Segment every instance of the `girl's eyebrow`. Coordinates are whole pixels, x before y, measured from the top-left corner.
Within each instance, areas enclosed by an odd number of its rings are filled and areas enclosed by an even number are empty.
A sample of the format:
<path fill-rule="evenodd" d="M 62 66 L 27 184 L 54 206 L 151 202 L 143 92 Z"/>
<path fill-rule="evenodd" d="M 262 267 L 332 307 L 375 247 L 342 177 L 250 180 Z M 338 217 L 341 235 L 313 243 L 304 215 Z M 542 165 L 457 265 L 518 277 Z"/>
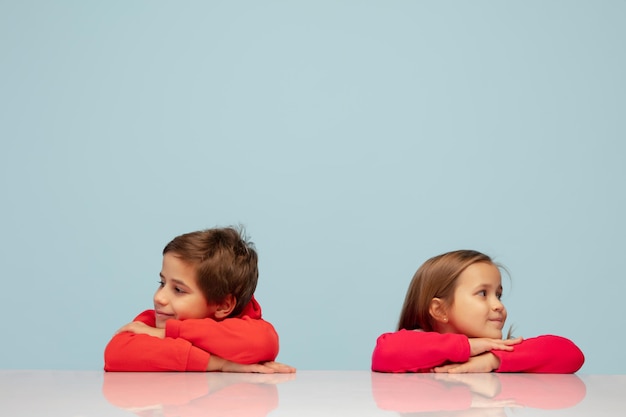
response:
<path fill-rule="evenodd" d="M 476 286 L 476 289 L 480 289 L 487 288 L 489 289 L 494 288 L 497 290 L 503 290 L 503 289 L 502 285 L 499 285 L 495 286 L 489 283 L 481 283 Z"/>

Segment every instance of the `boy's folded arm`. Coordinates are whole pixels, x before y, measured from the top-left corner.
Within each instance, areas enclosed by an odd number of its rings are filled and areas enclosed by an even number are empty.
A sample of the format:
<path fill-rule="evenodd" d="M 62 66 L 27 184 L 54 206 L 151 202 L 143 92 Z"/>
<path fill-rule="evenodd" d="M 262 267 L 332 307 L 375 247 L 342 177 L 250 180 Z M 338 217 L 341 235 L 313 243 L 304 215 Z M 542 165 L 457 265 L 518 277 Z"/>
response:
<path fill-rule="evenodd" d="M 495 372 L 521 372 L 544 373 L 573 373 L 579 370 L 584 363 L 584 355 L 580 349 L 570 340 L 560 336 L 550 335 L 544 335 L 526 339 L 514 346 L 514 350 L 509 352 L 500 350 L 491 352 L 500 359 L 500 365 Z"/>
<path fill-rule="evenodd" d="M 129 332 L 122 332 L 115 335 L 106 346 L 104 354 L 105 364 L 104 371 L 135 372 L 166 371 L 206 371 L 211 354 L 182 339 L 162 339 L 143 334 L 137 334 Z"/>
<path fill-rule="evenodd" d="M 435 332 L 428 332 L 408 330 L 404 329 L 396 332 L 383 334 L 378 339 L 372 357 L 372 370 L 380 372 L 424 372 L 448 362 L 466 362 L 470 357 L 470 348 L 468 339 L 465 335 L 457 334 L 443 334 Z"/>
<path fill-rule="evenodd" d="M 244 364 L 250 364 L 274 360 L 278 354 L 279 344 L 278 336 L 273 326 L 268 322 L 262 319 L 255 319 L 245 316 L 241 318 L 229 318 L 218 322 L 210 318 L 204 319 L 170 320 L 166 321 L 166 338 L 181 339 L 188 341 L 194 346 L 228 360 Z"/>

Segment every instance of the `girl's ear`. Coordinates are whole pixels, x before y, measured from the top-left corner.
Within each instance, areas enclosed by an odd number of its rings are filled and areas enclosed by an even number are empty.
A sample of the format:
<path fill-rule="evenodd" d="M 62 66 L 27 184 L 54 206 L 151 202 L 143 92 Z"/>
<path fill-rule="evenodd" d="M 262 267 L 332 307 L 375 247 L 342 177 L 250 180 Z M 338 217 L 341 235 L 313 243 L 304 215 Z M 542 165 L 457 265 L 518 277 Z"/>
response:
<path fill-rule="evenodd" d="M 444 300 L 437 298 L 433 298 L 430 303 L 429 308 L 429 312 L 434 321 L 438 323 L 447 323 L 448 319 L 447 314 L 447 309 Z"/>
<path fill-rule="evenodd" d="M 237 302 L 236 297 L 230 294 L 225 297 L 225 299 L 217 305 L 217 309 L 215 313 L 215 319 L 219 320 L 227 318 L 231 313 L 235 307 Z"/>

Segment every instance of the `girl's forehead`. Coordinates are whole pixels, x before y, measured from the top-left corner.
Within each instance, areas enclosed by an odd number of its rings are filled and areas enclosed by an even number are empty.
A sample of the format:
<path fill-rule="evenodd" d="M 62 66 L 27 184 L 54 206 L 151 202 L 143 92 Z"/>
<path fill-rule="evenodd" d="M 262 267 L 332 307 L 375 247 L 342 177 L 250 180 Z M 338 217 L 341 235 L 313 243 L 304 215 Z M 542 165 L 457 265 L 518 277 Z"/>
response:
<path fill-rule="evenodd" d="M 458 277 L 458 284 L 467 284 L 471 285 L 486 284 L 500 286 L 501 284 L 501 274 L 499 269 L 493 264 L 482 262 L 478 262 L 467 267 Z"/>

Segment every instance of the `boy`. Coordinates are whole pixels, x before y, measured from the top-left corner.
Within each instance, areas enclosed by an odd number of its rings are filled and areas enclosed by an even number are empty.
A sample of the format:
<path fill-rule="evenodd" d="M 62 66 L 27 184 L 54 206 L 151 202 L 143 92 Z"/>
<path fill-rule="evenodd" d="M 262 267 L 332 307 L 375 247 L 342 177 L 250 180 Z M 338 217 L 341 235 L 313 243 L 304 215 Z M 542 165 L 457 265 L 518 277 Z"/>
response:
<path fill-rule="evenodd" d="M 261 310 L 253 295 L 258 281 L 257 254 L 252 244 L 246 241 L 238 231 L 230 227 L 204 230 L 180 235 L 165 246 L 159 286 L 154 296 L 154 310 L 144 311 L 132 322 L 120 328 L 105 348 L 105 371 L 222 371 L 231 372 L 288 373 L 296 371 L 289 366 L 273 362 L 278 353 L 278 336 L 272 325 L 262 319 Z"/>

